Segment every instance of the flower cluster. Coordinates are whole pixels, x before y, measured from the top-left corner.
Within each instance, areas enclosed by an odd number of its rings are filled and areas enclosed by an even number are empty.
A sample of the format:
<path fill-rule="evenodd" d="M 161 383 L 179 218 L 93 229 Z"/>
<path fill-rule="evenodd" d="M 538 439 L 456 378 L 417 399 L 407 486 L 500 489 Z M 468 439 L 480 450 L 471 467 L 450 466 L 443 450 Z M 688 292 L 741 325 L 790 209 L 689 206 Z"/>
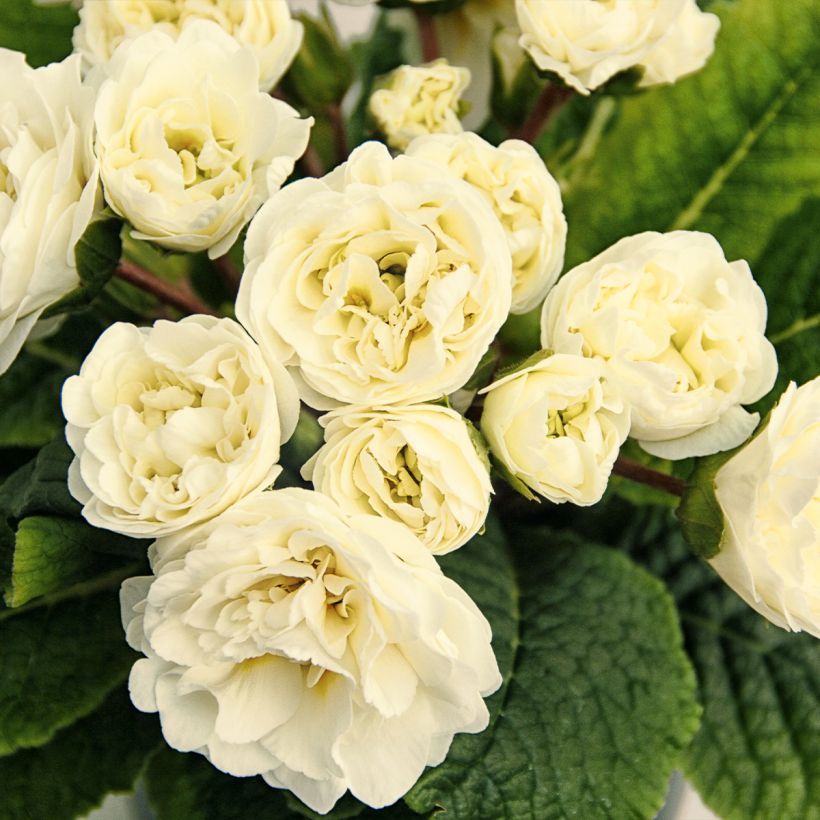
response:
<path fill-rule="evenodd" d="M 651 456 L 677 460 L 737 449 L 753 434 L 761 417 L 747 408 L 769 393 L 778 374 L 774 346 L 765 338 L 766 303 L 746 261 L 728 261 L 716 238 L 693 230 L 631 235 L 562 275 L 567 236 L 561 188 L 532 144 L 516 137 L 493 143 L 463 128 L 460 101 L 471 72 L 442 60 L 395 69 L 364 102 L 386 142 L 364 141 L 325 174 L 307 148 L 313 121 L 272 93 L 301 46 L 303 28 L 281 0 L 93 0 L 82 5 L 72 58 L 34 70 L 17 53 L 0 50 L 6 84 L 0 95 L 0 372 L 8 367 L 46 311 L 79 284 L 76 250 L 85 228 L 106 206 L 126 222 L 135 246 L 147 241 L 166 251 L 244 256 L 232 319 L 195 313 L 175 321 L 160 313 L 149 328 L 119 321 L 108 327 L 61 393 L 67 440 L 74 453 L 67 482 L 90 524 L 126 536 L 151 538 L 149 575 L 125 581 L 120 599 L 127 640 L 143 656 L 132 668 L 129 691 L 138 710 L 158 713 L 169 746 L 203 755 L 222 771 L 290 790 L 315 811 L 328 812 L 346 791 L 375 808 L 399 800 L 427 767 L 441 764 L 456 733 L 483 731 L 490 717 L 483 699 L 501 685 L 489 624 L 465 591 L 445 576 L 437 560 L 482 534 L 493 497 L 490 456 L 498 476 L 528 497 L 586 506 L 600 501 L 628 436 Z M 711 563 L 749 603 L 779 625 L 820 633 L 818 586 L 818 382 L 788 390 L 763 429 L 716 473 L 714 490 L 726 517 L 722 547 Z M 719 22 L 689 0 L 517 0 L 513 10 L 458 11 L 512 58 L 497 70 L 510 83 L 527 58 L 585 95 L 619 72 L 638 67 L 642 86 L 670 82 L 701 67 L 711 53 Z M 302 487 L 283 486 L 282 447 L 294 434 L 304 406 L 321 413 L 324 442 L 301 466 Z M 496 339 L 510 316 L 540 308 L 541 350 L 517 363 Z M 330 120 L 345 107 L 336 101 L 316 115 Z M 304 175 L 287 182 L 301 157 Z"/>

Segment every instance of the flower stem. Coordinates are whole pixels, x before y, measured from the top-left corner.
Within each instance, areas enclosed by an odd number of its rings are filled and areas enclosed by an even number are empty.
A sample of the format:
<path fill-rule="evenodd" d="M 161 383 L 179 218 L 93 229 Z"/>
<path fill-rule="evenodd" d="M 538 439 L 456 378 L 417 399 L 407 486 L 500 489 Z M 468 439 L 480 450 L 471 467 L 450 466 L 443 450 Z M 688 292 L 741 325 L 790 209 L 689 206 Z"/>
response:
<path fill-rule="evenodd" d="M 641 483 L 676 496 L 682 496 L 685 488 L 685 482 L 680 478 L 660 472 L 619 455 L 612 470 L 614 474 L 635 482 Z"/>
<path fill-rule="evenodd" d="M 546 85 L 526 120 L 514 136 L 517 138 L 533 144 L 549 121 L 560 111 L 573 95 L 573 90 L 552 83 Z"/>
<path fill-rule="evenodd" d="M 326 107 L 327 116 L 333 132 L 337 163 L 341 163 L 347 160 L 349 154 L 344 119 L 339 103 L 332 103 Z"/>
<path fill-rule="evenodd" d="M 299 161 L 308 176 L 318 178 L 324 176 L 324 171 L 321 160 L 314 146 L 308 144 L 307 148 Z"/>
<path fill-rule="evenodd" d="M 136 287 L 154 296 L 161 302 L 172 307 L 185 314 L 198 314 L 217 315 L 213 310 L 192 293 L 172 285 L 159 278 L 153 274 L 127 261 L 121 261 L 115 272 L 115 275 Z"/>
<path fill-rule="evenodd" d="M 241 272 L 233 263 L 227 254 L 212 260 L 212 264 L 222 279 L 229 292 L 235 295 L 238 291 L 241 278 Z"/>
<path fill-rule="evenodd" d="M 417 23 L 423 58 L 425 62 L 431 62 L 437 59 L 440 55 L 438 41 L 434 25 L 433 15 L 422 9 L 414 7 L 413 10 Z"/>

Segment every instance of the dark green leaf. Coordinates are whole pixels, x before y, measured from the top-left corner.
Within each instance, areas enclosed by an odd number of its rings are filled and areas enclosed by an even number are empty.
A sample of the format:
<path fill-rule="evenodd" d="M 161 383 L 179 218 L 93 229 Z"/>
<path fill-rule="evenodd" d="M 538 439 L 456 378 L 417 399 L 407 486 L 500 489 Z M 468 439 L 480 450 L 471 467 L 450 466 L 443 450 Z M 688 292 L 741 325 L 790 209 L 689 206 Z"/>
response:
<path fill-rule="evenodd" d="M 50 740 L 56 732 L 88 714 L 96 708 L 115 685 L 124 679 L 135 656 L 125 642 L 119 615 L 118 589 L 121 577 L 111 579 L 111 589 L 48 606 L 0 612 L 0 710 L 0 755 L 7 755 L 19 749 L 38 746 Z"/>
<path fill-rule="evenodd" d="M 622 541 L 655 573 L 665 579 L 678 604 L 687 649 L 695 665 L 704 712 L 701 727 L 684 759 L 684 771 L 706 802 L 725 820 L 818 820 L 820 812 L 820 642 L 804 634 L 794 635 L 774 626 L 748 607 L 704 562 L 693 556 L 668 514 L 647 510 L 634 517 Z"/>
<path fill-rule="evenodd" d="M 0 759 L 0 781 L 3 785 L 3 797 L 0 801 L 0 820 L 67 820 L 84 815 L 99 804 L 108 792 L 130 791 L 150 753 L 160 741 L 157 722 L 154 718 L 140 713 L 133 707 L 124 688 L 118 688 L 91 714 L 59 732 L 49 743 L 39 748 L 21 751 L 12 756 Z"/>
<path fill-rule="evenodd" d="M 122 249 L 121 233 L 122 221 L 113 215 L 106 214 L 89 224 L 76 246 L 75 253 L 80 283 L 77 288 L 51 307 L 43 314 L 44 318 L 67 312 L 87 305 L 100 293 L 111 277 L 120 260 Z"/>
<path fill-rule="evenodd" d="M 0 377 L 0 447 L 39 447 L 50 441 L 65 424 L 60 408 L 60 392 L 64 381 L 71 372 L 65 365 L 22 351 L 9 370 Z"/>
<path fill-rule="evenodd" d="M 674 608 L 662 585 L 613 550 L 582 544 L 545 529 L 519 529 L 511 534 L 520 571 L 511 586 L 510 571 L 498 572 L 503 548 L 489 538 L 467 546 L 449 558 L 448 571 L 462 566 L 469 571 L 460 579 L 490 619 L 503 641 L 497 649 L 505 680 L 501 692 L 492 698 L 491 725 L 482 735 L 457 737 L 444 764 L 425 773 L 406 799 L 419 812 L 440 806 L 453 818 L 618 818 L 651 816 L 662 802 L 668 777 L 697 727 L 698 709 L 694 699 L 694 676 L 683 652 Z M 504 650 L 510 631 L 518 627 L 512 638 L 512 666 Z"/>
<path fill-rule="evenodd" d="M 77 11 L 67 4 L 52 6 L 35 5 L 31 0 L 3 0 L 2 9 L 0 16 L 0 47 L 25 52 L 29 65 L 38 66 L 61 60 L 72 52 L 72 32 L 78 21 Z"/>
<path fill-rule="evenodd" d="M 74 455 L 61 434 L 41 449 L 34 460 L 26 464 L 6 479 L 0 487 L 0 513 L 8 519 L 19 519 L 26 516 L 48 514 L 62 516 L 78 516 L 82 507 L 70 495 L 67 488 L 67 469 Z"/>

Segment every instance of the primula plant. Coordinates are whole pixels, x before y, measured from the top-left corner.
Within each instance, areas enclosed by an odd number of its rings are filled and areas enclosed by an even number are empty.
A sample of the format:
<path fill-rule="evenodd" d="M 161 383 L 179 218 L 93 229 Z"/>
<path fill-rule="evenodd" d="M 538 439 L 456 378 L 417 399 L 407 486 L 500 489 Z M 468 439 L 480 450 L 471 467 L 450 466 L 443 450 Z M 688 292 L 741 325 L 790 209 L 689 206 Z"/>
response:
<path fill-rule="evenodd" d="M 820 6 L 812 0 L 387 0 L 289 5 L 285 0 L 3 0 L 0 32 L 0 820 L 80 818 L 111 793 L 141 789 L 158 820 L 355 817 L 543 820 L 654 817 L 677 769 L 726 820 L 820 820 L 820 296 L 820 71 Z M 370 29 L 350 38 L 352 18 Z"/>

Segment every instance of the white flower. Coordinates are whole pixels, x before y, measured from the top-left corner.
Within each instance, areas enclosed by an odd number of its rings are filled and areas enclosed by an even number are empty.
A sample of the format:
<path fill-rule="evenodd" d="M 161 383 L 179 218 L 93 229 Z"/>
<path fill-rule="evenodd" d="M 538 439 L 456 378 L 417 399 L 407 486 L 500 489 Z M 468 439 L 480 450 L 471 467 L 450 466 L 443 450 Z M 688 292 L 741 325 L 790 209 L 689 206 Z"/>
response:
<path fill-rule="evenodd" d="M 236 776 L 261 775 L 270 786 L 289 789 L 314 810 L 326 813 L 346 790 L 374 808 L 393 803 L 413 785 L 425 767 L 441 763 L 456 732 L 478 732 L 487 726 L 488 714 L 482 698 L 500 686 L 500 676 L 490 645 L 490 626 L 463 589 L 442 574 L 434 559 L 406 527 L 372 516 L 346 517 L 330 498 L 308 490 L 288 489 L 255 494 L 227 510 L 219 519 L 183 538 L 162 539 L 152 548 L 155 577 L 129 579 L 122 589 L 123 620 L 129 644 L 147 656 L 133 665 L 129 684 L 132 700 L 141 711 L 159 712 L 165 739 L 176 750 L 201 752 L 220 770 Z"/>
<path fill-rule="evenodd" d="M 541 359 L 500 379 L 482 391 L 486 395 L 480 427 L 493 453 L 510 473 L 535 492 L 556 503 L 567 501 L 584 506 L 596 503 L 602 496 L 620 447 L 629 433 L 629 410 L 601 362 L 579 356 L 562 354 L 543 354 Z"/>
<path fill-rule="evenodd" d="M 285 73 L 299 50 L 303 34 L 303 25 L 292 17 L 286 0 L 126 0 L 89 0 L 80 9 L 80 22 L 73 34 L 74 49 L 81 54 L 87 65 L 93 66 L 108 61 L 120 43 L 151 30 L 159 30 L 175 39 L 185 26 L 196 20 L 210 20 L 217 24 L 240 44 L 253 50 L 259 65 L 259 89 L 269 92 Z"/>
<path fill-rule="evenodd" d="M 455 411 L 442 406 L 421 404 L 384 408 L 347 408 L 325 417 L 325 444 L 303 468 L 303 476 L 313 482 L 316 489 L 334 499 L 347 514 L 376 514 L 408 526 L 433 554 L 445 554 L 465 544 L 482 528 L 488 512 L 492 490 L 487 463 L 479 456 L 465 420 Z"/>
<path fill-rule="evenodd" d="M 479 189 L 492 206 L 505 231 L 513 265 L 513 282 L 512 313 L 525 313 L 538 306 L 558 278 L 563 264 L 567 230 L 559 186 L 534 148 L 522 140 L 508 140 L 495 147 L 474 133 L 467 132 L 457 135 L 434 135 L 416 138 L 407 149 L 407 153 L 443 165 L 454 175 Z"/>
<path fill-rule="evenodd" d="M 210 519 L 254 489 L 270 485 L 278 473 L 279 446 L 294 430 L 300 408 L 294 386 L 284 369 L 276 361 L 266 361 L 258 347 L 234 320 L 194 315 L 177 322 L 159 321 L 151 329 L 118 322 L 104 332 L 82 365 L 79 375 L 66 380 L 61 398 L 67 422 L 66 437 L 76 456 L 69 469 L 69 490 L 84 506 L 83 515 L 92 525 L 134 536 L 159 536 Z"/>
<path fill-rule="evenodd" d="M 468 0 L 444 14 L 434 14 L 433 22 L 441 54 L 452 64 L 466 67 L 470 73 L 470 82 L 463 94 L 463 101 L 470 107 L 461 118 L 464 128 L 471 131 L 478 131 L 490 112 L 490 101 L 493 83 L 493 58 L 506 65 L 508 57 L 515 61 L 519 55 L 522 61 L 527 58 L 518 43 L 520 32 L 517 27 L 514 5 L 510 0 Z"/>
<path fill-rule="evenodd" d="M 542 346 L 555 350 L 607 360 L 615 379 L 633 408 L 631 433 L 648 453 L 671 459 L 708 454 L 738 446 L 751 434 L 760 417 L 739 407 L 761 398 L 773 385 L 778 370 L 774 349 L 765 337 L 766 302 L 745 261 L 727 262 L 718 241 L 706 233 L 681 231 L 664 234 L 649 232 L 622 239 L 604 252 L 566 274 L 547 296 L 542 313 Z"/>
<path fill-rule="evenodd" d="M 412 156 L 391 157 L 382 143 L 366 143 L 352 152 L 350 160 L 322 179 L 303 179 L 289 185 L 268 201 L 251 224 L 245 244 L 245 268 L 237 302 L 237 316 L 257 340 L 298 375 L 304 400 L 316 408 L 331 409 L 342 403 L 379 405 L 435 399 L 464 385 L 508 315 L 512 289 L 510 256 L 502 227 L 482 195 L 468 184 L 442 172 L 441 167 Z"/>
<path fill-rule="evenodd" d="M 30 69 L 21 53 L 0 48 L 0 264 L 0 374 L 10 366 L 45 309 L 79 286 L 74 247 L 101 204 L 97 165 L 91 149 L 94 92 L 80 83 L 80 61 L 75 56 L 43 68 Z"/>
<path fill-rule="evenodd" d="M 664 83 L 673 83 L 681 77 L 701 69 L 713 53 L 715 41 L 720 25 L 720 18 L 714 14 L 701 12 L 695 0 L 686 0 L 682 11 L 668 33 L 656 47 L 652 49 L 642 63 L 644 73 L 639 85 L 646 86 Z"/>
<path fill-rule="evenodd" d="M 402 151 L 414 137 L 432 133 L 460 133 L 463 129 L 459 116 L 459 104 L 462 93 L 470 81 L 470 72 L 466 68 L 449 65 L 445 59 L 440 59 L 420 66 L 403 65 L 393 71 L 384 78 L 382 87 L 372 93 L 369 103 L 369 111 L 391 147 Z"/>
<path fill-rule="evenodd" d="M 101 83 L 95 116 L 97 131 L 95 149 L 99 157 L 106 198 L 113 209 L 132 223 L 136 238 L 151 240 L 166 248 L 184 251 L 208 250 L 212 258 L 226 252 L 258 208 L 285 181 L 307 144 L 312 120 L 301 120 L 289 105 L 257 90 L 255 57 L 214 23 L 199 20 L 184 27 L 177 40 L 157 30 L 121 43 L 110 62 L 98 68 L 96 80 Z"/>
<path fill-rule="evenodd" d="M 630 68 L 648 66 L 646 84 L 673 81 L 683 74 L 701 67 L 711 53 L 719 23 L 716 16 L 699 11 L 694 0 L 560 0 L 516 0 L 516 10 L 522 33 L 520 43 L 541 70 L 557 73 L 564 81 L 582 94 L 588 94 L 617 73 Z"/>
<path fill-rule="evenodd" d="M 820 639 L 820 376 L 798 388 L 791 383 L 772 412 L 766 426 L 718 471 L 714 479 L 715 494 L 724 515 L 724 529 L 719 553 L 709 561 L 725 582 L 753 608 L 778 626 L 795 631 L 804 630 Z"/>

